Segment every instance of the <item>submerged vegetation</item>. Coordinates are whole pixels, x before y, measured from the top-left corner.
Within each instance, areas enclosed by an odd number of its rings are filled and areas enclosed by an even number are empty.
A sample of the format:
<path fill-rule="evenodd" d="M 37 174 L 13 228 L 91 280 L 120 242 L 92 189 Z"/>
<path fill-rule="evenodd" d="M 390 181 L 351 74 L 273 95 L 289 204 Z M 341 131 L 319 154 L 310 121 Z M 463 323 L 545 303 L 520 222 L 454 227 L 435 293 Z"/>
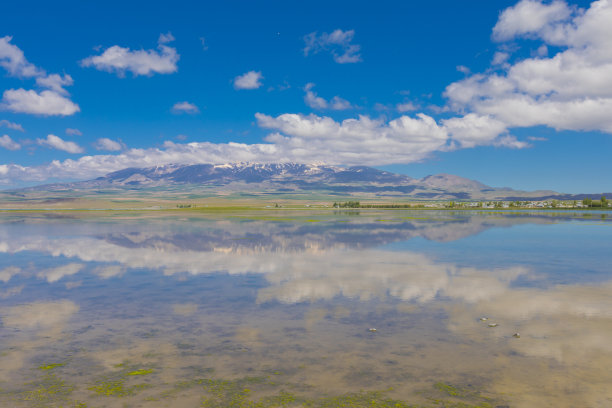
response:
<path fill-rule="evenodd" d="M 11 400 L 10 406 L 70 408 L 86 408 L 90 402 L 94 406 L 104 406 L 104 402 L 99 398 L 129 398 L 131 404 L 139 401 L 145 404 L 149 401 L 170 401 L 186 394 L 198 395 L 201 407 L 212 408 L 280 408 L 285 407 L 322 408 L 340 408 L 344 407 L 363 408 L 493 408 L 492 400 L 473 390 L 469 390 L 439 382 L 435 383 L 432 388 L 418 393 L 419 402 L 411 402 L 395 398 L 390 395 L 394 390 L 390 387 L 385 390 L 364 390 L 337 395 L 324 395 L 312 396 L 310 386 L 282 381 L 283 372 L 277 371 L 270 375 L 244 377 L 236 379 L 202 378 L 179 381 L 173 384 L 161 382 L 133 383 L 129 378 L 152 375 L 156 370 L 147 368 L 135 369 L 124 364 L 118 364 L 119 371 L 107 373 L 85 389 L 76 384 L 71 384 L 62 379 L 58 373 L 46 373 L 39 379 L 25 384 L 22 390 L 12 391 L 0 390 L 0 405 L 4 406 Z M 64 364 L 49 364 L 37 368 L 44 371 L 64 366 Z M 90 392 L 86 402 L 82 401 L 85 390 Z M 78 394 L 82 400 L 73 399 L 73 395 Z"/>

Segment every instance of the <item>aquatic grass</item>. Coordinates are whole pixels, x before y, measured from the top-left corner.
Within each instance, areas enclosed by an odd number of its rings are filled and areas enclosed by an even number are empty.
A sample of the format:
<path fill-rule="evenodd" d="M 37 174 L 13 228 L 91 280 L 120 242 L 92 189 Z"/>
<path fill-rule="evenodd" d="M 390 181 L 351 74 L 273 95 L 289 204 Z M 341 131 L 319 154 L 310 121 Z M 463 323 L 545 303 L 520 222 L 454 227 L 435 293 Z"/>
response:
<path fill-rule="evenodd" d="M 134 395 L 145 389 L 154 387 L 148 383 L 143 383 L 131 385 L 126 385 L 126 381 L 131 377 L 144 376 L 153 373 L 153 369 L 135 369 L 132 367 L 128 367 L 126 363 L 114 365 L 118 368 L 124 368 L 120 371 L 103 377 L 87 389 L 94 392 L 95 394 L 104 396 L 123 397 Z"/>
<path fill-rule="evenodd" d="M 139 391 L 149 388 L 154 387 L 149 384 L 138 384 L 130 386 L 125 386 L 125 380 L 121 379 L 116 380 L 100 381 L 96 385 L 86 388 L 89 390 L 94 392 L 99 395 L 107 396 L 124 397 L 136 394 Z"/>
<path fill-rule="evenodd" d="M 152 369 L 140 369 L 128 373 L 125 375 L 130 376 L 137 376 L 150 374 L 154 372 L 154 370 Z"/>
<path fill-rule="evenodd" d="M 38 381 L 28 383 L 25 385 L 33 388 L 16 394 L 17 399 L 28 402 L 29 406 L 36 407 L 57 406 L 59 403 L 68 402 L 69 398 L 75 388 L 74 386 L 68 384 L 54 374 L 47 374 Z"/>
<path fill-rule="evenodd" d="M 42 365 L 37 368 L 44 371 L 55 369 L 53 368 L 61 367 L 65 365 L 64 363 L 54 363 L 52 364 Z"/>

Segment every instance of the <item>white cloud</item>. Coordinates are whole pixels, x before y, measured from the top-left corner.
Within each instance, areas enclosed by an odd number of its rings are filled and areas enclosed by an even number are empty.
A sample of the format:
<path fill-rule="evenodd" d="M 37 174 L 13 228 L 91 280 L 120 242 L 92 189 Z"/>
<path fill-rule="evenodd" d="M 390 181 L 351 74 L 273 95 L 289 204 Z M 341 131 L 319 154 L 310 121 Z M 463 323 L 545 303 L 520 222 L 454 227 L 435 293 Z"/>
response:
<path fill-rule="evenodd" d="M 401 113 L 418 110 L 417 109 L 419 108 L 416 105 L 411 102 L 404 102 L 406 103 L 397 104 L 396 107 L 397 111 Z"/>
<path fill-rule="evenodd" d="M 306 93 L 304 99 L 305 103 L 310 107 L 314 109 L 325 109 L 340 110 L 344 110 L 352 108 L 352 105 L 346 100 L 338 96 L 334 96 L 329 102 L 323 98 L 318 96 L 312 89 L 315 84 L 312 83 L 308 83 L 304 88 Z"/>
<path fill-rule="evenodd" d="M 21 146 L 20 144 L 14 141 L 8 135 L 4 135 L 0 137 L 0 147 L 2 147 L 9 150 L 18 150 L 22 147 Z"/>
<path fill-rule="evenodd" d="M 52 74 L 36 78 L 36 82 L 39 86 L 50 89 L 55 92 L 59 94 L 65 94 L 69 93 L 63 87 L 73 85 L 73 80 L 71 76 L 65 74 L 63 77 L 57 74 Z"/>
<path fill-rule="evenodd" d="M 457 71 L 458 71 L 467 75 L 471 73 L 471 70 L 467 67 L 463 65 L 460 65 L 456 67 Z"/>
<path fill-rule="evenodd" d="M 425 158 L 432 152 L 444 148 L 448 138 L 447 131 L 438 125 L 433 118 L 419 113 L 415 119 L 404 115 L 387 123 L 364 116 L 337 122 L 330 118 L 313 115 L 284 114 L 277 117 L 257 113 L 258 126 L 278 131 L 266 137 L 266 141 L 271 142 L 293 160 L 300 162 L 312 162 L 320 160 L 335 164 L 363 164 L 413 162 Z"/>
<path fill-rule="evenodd" d="M 310 107 L 316 109 L 326 109 L 328 105 L 327 101 L 324 98 L 318 97 L 316 93 L 311 90 L 314 85 L 313 83 L 308 83 L 305 87 L 306 94 L 304 98 L 305 103 Z"/>
<path fill-rule="evenodd" d="M 337 29 L 330 33 L 323 33 L 319 35 L 315 31 L 304 36 L 305 46 L 303 50 L 305 56 L 308 56 L 310 53 L 315 54 L 321 51 L 329 51 L 333 56 L 336 63 L 354 63 L 362 61 L 360 53 L 361 45 L 351 44 L 356 31 L 352 30 L 345 31 Z"/>
<path fill-rule="evenodd" d="M 506 52 L 496 52 L 493 57 L 492 63 L 490 64 L 495 65 L 500 65 L 504 63 L 508 60 L 510 55 Z"/>
<path fill-rule="evenodd" d="M 263 79 L 262 73 L 258 71 L 250 71 L 242 75 L 235 77 L 234 82 L 234 88 L 238 90 L 247 89 L 247 90 L 256 89 L 262 86 L 261 80 Z"/>
<path fill-rule="evenodd" d="M 463 117 L 456 117 L 441 121 L 452 136 L 453 140 L 459 142 L 460 146 L 464 148 L 474 147 L 478 145 L 488 145 L 493 143 L 499 135 L 506 132 L 506 124 L 489 116 L 481 116 L 471 113 Z"/>
<path fill-rule="evenodd" d="M 175 37 L 169 32 L 166 34 L 161 33 L 158 39 L 158 44 L 164 44 L 172 42 L 175 40 Z"/>
<path fill-rule="evenodd" d="M 25 131 L 21 124 L 14 123 L 7 120 L 0 120 L 0 127 L 6 127 L 10 129 L 19 131 L 23 132 Z"/>
<path fill-rule="evenodd" d="M 66 128 L 65 133 L 70 136 L 82 136 L 82 132 L 78 129 L 74 128 Z"/>
<path fill-rule="evenodd" d="M 558 130 L 597 131 L 612 133 L 612 79 L 612 22 L 612 2 L 605 0 L 594 1 L 588 10 L 571 9 L 562 1 L 547 3 L 530 0 L 523 0 L 515 6 L 504 11 L 494 29 L 494 38 L 501 40 L 510 40 L 518 36 L 525 36 L 546 42 L 539 47 L 538 56 L 521 60 L 511 65 L 507 63 L 503 73 L 476 74 L 448 86 L 445 92 L 451 108 L 493 118 L 502 122 L 509 128 L 544 125 Z M 546 57 L 548 51 L 547 44 L 562 48 L 554 56 Z"/>
<path fill-rule="evenodd" d="M 542 30 L 554 30 L 553 24 L 567 19 L 571 15 L 571 10 L 564 1 L 557 0 L 547 4 L 537 0 L 522 0 L 516 5 L 505 10 L 500 16 L 498 21 L 493 29 L 493 38 L 499 41 L 505 41 L 521 35 L 532 35 Z"/>
<path fill-rule="evenodd" d="M 44 75 L 44 71 L 41 70 L 34 65 L 28 62 L 25 57 L 23 51 L 16 46 L 10 43 L 13 38 L 10 36 L 0 37 L 0 65 L 9 72 L 10 75 L 18 77 L 34 77 Z"/>
<path fill-rule="evenodd" d="M 346 100 L 338 96 L 334 96 L 331 100 L 329 104 L 330 108 L 334 110 L 342 110 L 351 109 L 352 105 Z"/>
<path fill-rule="evenodd" d="M 536 51 L 536 55 L 541 57 L 545 57 L 548 56 L 548 47 L 544 44 L 542 44 Z"/>
<path fill-rule="evenodd" d="M 4 92 L 2 101 L 0 104 L 0 109 L 8 110 L 12 112 L 34 114 L 48 116 L 56 115 L 61 116 L 68 116 L 80 111 L 80 107 L 64 96 L 54 91 L 46 90 L 39 92 L 32 90 L 21 89 L 9 89 Z"/>
<path fill-rule="evenodd" d="M 73 81 L 70 75 L 47 74 L 44 70 L 37 67 L 27 61 L 22 51 L 16 46 L 10 43 L 13 37 L 5 36 L 0 39 L 0 65 L 7 70 L 10 75 L 25 78 L 32 77 L 36 78 L 36 83 L 39 87 L 48 89 L 38 92 L 33 90 L 17 89 L 6 90 L 0 103 L 0 109 L 21 113 L 44 115 L 53 115 L 68 116 L 80 111 L 79 107 L 67 98 L 68 93 L 63 87 L 72 85 Z"/>
<path fill-rule="evenodd" d="M 190 103 L 186 101 L 182 101 L 184 102 L 179 102 L 175 103 L 171 109 L 173 113 L 181 113 L 196 114 L 200 112 L 198 107 L 194 104 Z"/>
<path fill-rule="evenodd" d="M 55 149 L 64 151 L 75 154 L 78 153 L 83 153 L 83 150 L 80 146 L 73 142 L 65 141 L 59 137 L 52 134 L 49 134 L 46 139 L 36 139 L 39 145 L 47 146 Z"/>
<path fill-rule="evenodd" d="M 92 66 L 99 70 L 117 73 L 120 77 L 124 76 L 126 71 L 130 71 L 135 76 L 141 75 L 150 76 L 155 73 L 164 74 L 174 73 L 178 70 L 177 65 L 179 56 L 175 48 L 164 45 L 175 39 L 169 32 L 167 35 L 161 34 L 158 43 L 158 50 L 134 50 L 116 45 L 106 49 L 102 54 L 86 58 L 81 61 L 81 65 L 87 67 Z"/>
<path fill-rule="evenodd" d="M 121 143 L 112 140 L 108 138 L 99 138 L 94 145 L 94 146 L 97 150 L 114 151 L 119 151 L 123 149 L 123 147 Z"/>

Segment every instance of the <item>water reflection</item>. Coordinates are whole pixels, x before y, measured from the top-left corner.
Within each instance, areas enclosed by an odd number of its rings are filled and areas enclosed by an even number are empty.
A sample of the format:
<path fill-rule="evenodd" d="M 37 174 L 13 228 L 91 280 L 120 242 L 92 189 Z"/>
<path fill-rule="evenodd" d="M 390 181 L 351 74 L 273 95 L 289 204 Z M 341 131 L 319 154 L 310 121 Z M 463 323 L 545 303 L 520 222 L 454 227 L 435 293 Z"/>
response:
<path fill-rule="evenodd" d="M 32 370 L 58 362 L 51 370 L 73 385 L 72 401 L 84 401 L 96 406 L 124 406 L 125 399 L 95 394 L 106 377 L 133 391 L 124 396 L 131 403 L 153 405 L 162 397 L 176 405 L 198 405 L 206 392 L 195 382 L 183 385 L 195 378 L 237 379 L 252 375 L 268 379 L 256 395 L 274 394 L 287 389 L 301 398 L 340 395 L 361 390 L 388 390 L 384 396 L 436 407 L 436 401 L 523 406 L 605 406 L 612 398 L 610 365 L 612 361 L 612 312 L 610 254 L 598 242 L 611 237 L 608 221 L 593 221 L 576 213 L 503 216 L 499 214 L 375 212 L 356 215 L 302 214 L 261 220 L 258 214 L 228 218 L 204 216 L 189 219 L 148 217 L 54 219 L 8 216 L 0 222 L 0 390 L 0 402 L 11 401 L 14 406 L 32 406 L 21 390 L 25 382 L 51 375 Z M 547 244 L 528 254 L 510 231 L 547 237 Z M 478 252 L 485 247 L 505 256 L 485 260 Z M 558 226 L 573 233 L 572 247 L 558 231 Z M 48 396 L 47 405 L 60 404 L 59 397 Z M 559 276 L 559 265 L 575 272 Z M 423 250 L 422 242 L 433 242 Z"/>

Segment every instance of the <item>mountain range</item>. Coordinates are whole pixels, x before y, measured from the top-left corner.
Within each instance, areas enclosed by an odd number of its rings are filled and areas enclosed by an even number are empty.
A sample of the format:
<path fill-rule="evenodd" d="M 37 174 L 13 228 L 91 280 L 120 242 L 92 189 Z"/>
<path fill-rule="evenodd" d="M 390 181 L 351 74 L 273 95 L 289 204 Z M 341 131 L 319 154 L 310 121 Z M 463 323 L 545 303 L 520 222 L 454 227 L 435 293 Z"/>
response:
<path fill-rule="evenodd" d="M 296 193 L 317 192 L 330 195 L 348 196 L 437 200 L 506 200 L 577 199 L 588 196 L 599 197 L 599 195 L 570 195 L 548 190 L 542 190 L 527 192 L 504 187 L 500 188 L 491 187 L 477 181 L 449 174 L 437 174 L 418 179 L 365 166 L 342 167 L 319 164 L 278 163 L 274 164 L 248 163 L 229 163 L 227 164 L 173 164 L 143 168 L 126 168 L 92 180 L 32 187 L 24 190 L 63 192 L 70 191 L 119 190 L 145 190 L 154 189 L 158 191 L 183 189 L 193 191 L 257 192 L 262 193 L 288 195 Z"/>

